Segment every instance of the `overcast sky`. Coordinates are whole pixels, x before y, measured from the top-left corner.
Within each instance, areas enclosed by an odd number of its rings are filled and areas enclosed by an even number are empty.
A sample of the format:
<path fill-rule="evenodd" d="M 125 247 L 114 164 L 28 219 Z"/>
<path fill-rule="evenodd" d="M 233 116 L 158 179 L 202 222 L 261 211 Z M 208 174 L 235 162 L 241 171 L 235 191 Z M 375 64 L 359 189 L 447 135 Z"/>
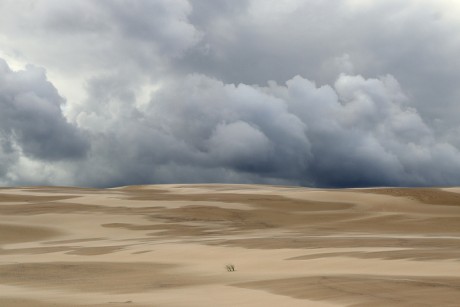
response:
<path fill-rule="evenodd" d="M 148 183 L 191 183 L 204 182 L 261 183 L 330 187 L 460 185 L 460 2 L 454 0 L 152 0 L 0 0 L 0 185 L 70 185 L 104 187 Z"/>

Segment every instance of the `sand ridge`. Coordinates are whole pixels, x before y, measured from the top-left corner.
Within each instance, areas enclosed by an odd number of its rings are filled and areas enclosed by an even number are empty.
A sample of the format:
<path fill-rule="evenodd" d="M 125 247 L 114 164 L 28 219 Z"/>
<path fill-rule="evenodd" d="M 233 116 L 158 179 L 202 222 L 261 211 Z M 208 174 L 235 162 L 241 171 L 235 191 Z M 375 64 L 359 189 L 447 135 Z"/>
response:
<path fill-rule="evenodd" d="M 460 274 L 457 269 L 460 261 L 460 195 L 458 188 L 432 189 L 397 189 L 393 188 L 328 190 L 264 185 L 207 185 L 166 185 L 134 186 L 109 189 L 87 189 L 67 187 L 28 187 L 0 189 L 0 306 L 295 306 L 455 306 L 460 298 Z M 235 264 L 236 272 L 226 272 L 226 264 Z"/>

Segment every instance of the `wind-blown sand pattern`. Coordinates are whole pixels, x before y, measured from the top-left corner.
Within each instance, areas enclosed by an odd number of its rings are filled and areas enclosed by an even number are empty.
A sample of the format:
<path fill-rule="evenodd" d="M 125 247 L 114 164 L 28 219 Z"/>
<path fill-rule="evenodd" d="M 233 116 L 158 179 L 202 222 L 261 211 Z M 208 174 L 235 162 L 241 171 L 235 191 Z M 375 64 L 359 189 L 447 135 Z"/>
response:
<path fill-rule="evenodd" d="M 365 189 L 329 190 L 251 185 L 158 185 L 125 187 L 113 189 L 87 189 L 46 187 L 0 188 L 0 306 L 291 306 L 460 306 L 460 188 L 434 189 Z M 232 263 L 237 270 L 229 273 L 225 267 Z"/>

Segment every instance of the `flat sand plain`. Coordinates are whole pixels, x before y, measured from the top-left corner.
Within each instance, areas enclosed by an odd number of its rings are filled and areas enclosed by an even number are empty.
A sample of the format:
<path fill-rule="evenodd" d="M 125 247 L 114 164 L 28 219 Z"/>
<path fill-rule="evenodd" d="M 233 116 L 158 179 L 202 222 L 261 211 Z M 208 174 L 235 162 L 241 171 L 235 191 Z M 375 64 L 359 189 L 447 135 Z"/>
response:
<path fill-rule="evenodd" d="M 88 189 L 57 187 L 0 188 L 0 306 L 303 306 L 460 306 L 460 188 L 430 189 L 396 189 L 392 188 L 331 190 L 253 185 L 154 185 L 124 187 L 112 189 Z M 236 270 L 228 273 L 225 265 L 233 265 Z"/>

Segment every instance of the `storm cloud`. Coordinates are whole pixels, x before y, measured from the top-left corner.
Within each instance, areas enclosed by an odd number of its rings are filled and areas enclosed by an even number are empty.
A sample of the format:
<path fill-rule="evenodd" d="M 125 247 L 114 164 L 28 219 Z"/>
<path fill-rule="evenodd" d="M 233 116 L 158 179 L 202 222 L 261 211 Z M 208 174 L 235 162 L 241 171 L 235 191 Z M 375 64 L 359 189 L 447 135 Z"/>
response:
<path fill-rule="evenodd" d="M 312 0 L 272 1 L 121 1 L 23 1 L 0 1 L 0 133 L 0 183 L 4 185 L 33 184 L 96 186 L 113 186 L 144 183 L 203 182 L 264 183 L 330 187 L 460 185 L 460 128 L 458 124 L 460 65 L 456 58 L 460 51 L 460 20 L 455 13 L 460 7 L 448 1 L 322 1 Z"/>
<path fill-rule="evenodd" d="M 82 159 L 89 148 L 89 144 L 78 129 L 67 122 L 61 111 L 60 106 L 64 101 L 50 82 L 47 81 L 44 70 L 39 68 L 29 66 L 24 70 L 15 72 L 10 69 L 4 60 L 0 59 L 0 142 L 1 146 L 0 150 L 0 173 L 5 177 L 15 178 L 14 174 L 9 173 L 10 167 L 17 163 L 21 156 L 45 163 L 51 163 L 55 161 Z"/>

